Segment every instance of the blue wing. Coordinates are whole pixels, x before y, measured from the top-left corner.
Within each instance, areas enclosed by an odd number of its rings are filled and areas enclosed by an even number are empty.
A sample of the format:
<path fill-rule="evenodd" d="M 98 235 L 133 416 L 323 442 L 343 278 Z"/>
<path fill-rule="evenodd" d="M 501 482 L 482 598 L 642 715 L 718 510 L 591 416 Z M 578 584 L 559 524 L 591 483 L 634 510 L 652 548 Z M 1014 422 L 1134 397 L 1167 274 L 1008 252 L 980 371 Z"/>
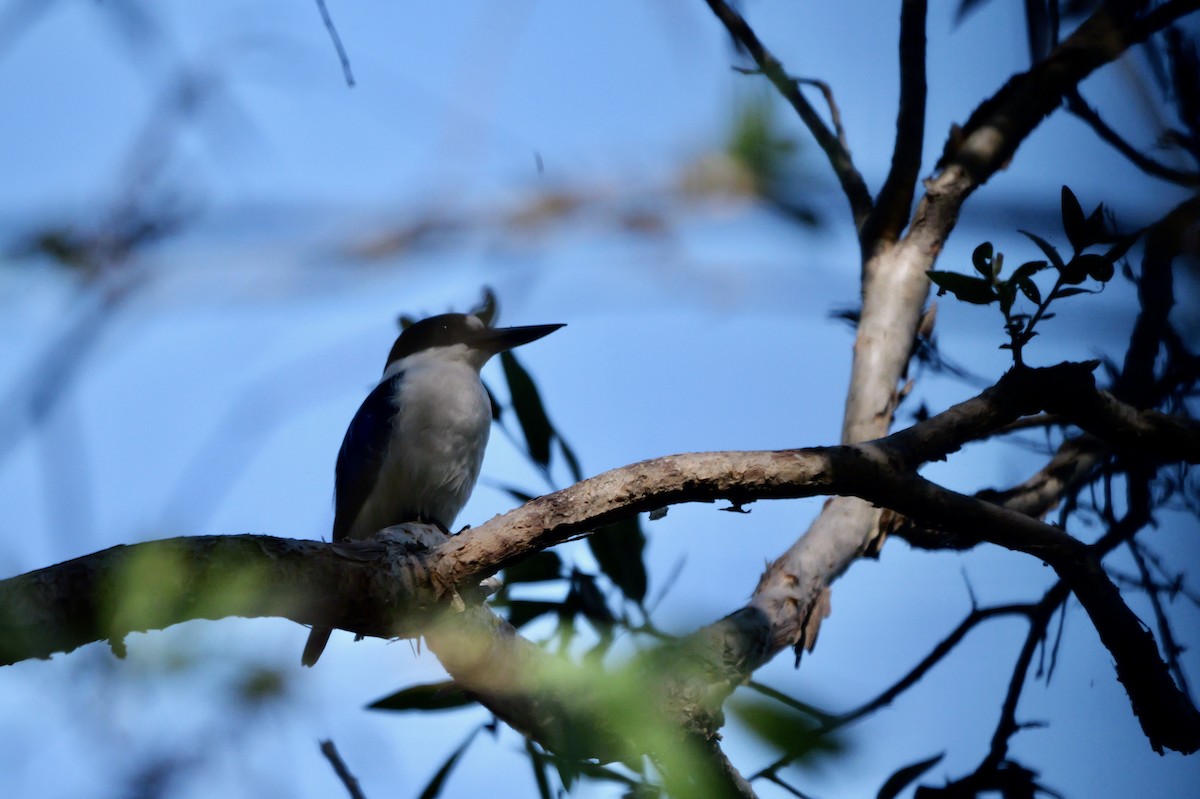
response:
<path fill-rule="evenodd" d="M 377 481 L 391 433 L 392 419 L 395 412 L 393 396 L 404 373 L 400 373 L 375 387 L 359 407 L 347 430 L 337 458 L 335 474 L 335 517 L 332 534 L 334 542 L 346 539 L 359 512 Z"/>

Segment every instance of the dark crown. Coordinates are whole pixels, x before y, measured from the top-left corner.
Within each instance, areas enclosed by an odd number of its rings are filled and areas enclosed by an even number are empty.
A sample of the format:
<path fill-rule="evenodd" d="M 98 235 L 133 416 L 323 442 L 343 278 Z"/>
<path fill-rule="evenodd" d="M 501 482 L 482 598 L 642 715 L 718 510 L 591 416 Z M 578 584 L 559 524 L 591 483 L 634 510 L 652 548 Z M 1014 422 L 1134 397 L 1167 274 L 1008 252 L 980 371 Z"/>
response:
<path fill-rule="evenodd" d="M 407 356 L 431 348 L 468 342 L 480 332 L 481 324 L 477 318 L 462 313 L 447 313 L 426 318 L 414 323 L 404 330 L 394 343 L 387 361 L 388 364 Z"/>

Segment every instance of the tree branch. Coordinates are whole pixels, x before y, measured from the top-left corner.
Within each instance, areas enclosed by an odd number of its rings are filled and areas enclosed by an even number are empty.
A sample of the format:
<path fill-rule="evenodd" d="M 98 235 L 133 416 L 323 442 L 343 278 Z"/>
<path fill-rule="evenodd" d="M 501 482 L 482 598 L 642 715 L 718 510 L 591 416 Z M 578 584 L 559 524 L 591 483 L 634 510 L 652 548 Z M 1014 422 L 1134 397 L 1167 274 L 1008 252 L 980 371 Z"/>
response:
<path fill-rule="evenodd" d="M 88 643 L 108 639 L 118 654 L 123 653 L 123 638 L 129 633 L 158 629 L 192 619 L 218 619 L 230 616 L 287 618 L 302 624 L 329 624 L 370 636 L 390 637 L 415 634 L 419 625 L 410 614 L 432 600 L 414 555 L 439 540 L 436 528 L 418 529 L 410 541 L 335 544 L 255 535 L 183 537 L 115 547 L 0 582 L 0 666 L 71 650 Z"/>
<path fill-rule="evenodd" d="M 746 49 L 762 72 L 794 109 L 808 128 L 828 159 L 849 202 L 856 230 L 860 228 L 870 211 L 872 201 L 866 185 L 854 164 L 849 151 L 829 129 L 799 89 L 795 80 L 791 78 L 781 64 L 764 46 L 742 16 L 723 0 L 706 0 L 707 4 L 734 40 Z"/>
<path fill-rule="evenodd" d="M 629 514 L 682 502 L 724 499 L 736 502 L 830 494 L 854 496 L 936 527 L 970 532 L 981 539 L 1037 557 L 1054 568 L 1077 595 L 1109 649 L 1153 745 L 1184 746 L 1200 735 L 1200 723 L 1188 716 L 1156 650 L 1153 638 L 1143 630 L 1089 549 L 1064 531 L 1010 510 L 938 487 L 915 474 L 917 464 L 944 456 L 969 438 L 1060 401 L 1067 417 L 1097 392 L 1088 365 L 1067 364 L 1040 370 L 1015 370 L 992 389 L 891 437 L 859 445 L 766 452 L 701 453 L 669 456 L 616 469 L 543 497 L 450 539 L 425 525 L 404 525 L 380 541 L 332 544 L 248 536 L 186 538 L 115 548 L 0 583 L 0 648 L 3 663 L 71 649 L 83 643 L 196 618 L 278 615 L 302 622 L 327 624 L 374 636 L 426 634 L 440 657 L 453 648 L 435 644 L 441 634 L 428 615 L 435 605 L 462 605 L 458 596 L 504 566 Z M 772 617 L 753 604 L 690 637 L 682 646 L 687 664 L 706 664 L 704 680 L 695 681 L 693 667 L 661 670 L 677 683 L 667 693 L 695 734 L 715 732 L 721 703 L 733 688 L 780 649 Z M 498 622 L 484 620 L 486 646 L 513 646 L 501 656 L 486 648 L 456 652 L 463 664 L 447 668 L 468 691 L 503 701 L 509 680 L 547 674 L 533 666 L 532 646 Z M 1127 424 L 1149 437 L 1140 444 L 1150 452 L 1165 447 L 1155 437 L 1177 440 L 1200 435 L 1200 423 L 1186 420 L 1146 428 L 1139 421 L 1153 412 L 1138 412 L 1109 398 L 1106 408 L 1116 407 L 1114 429 Z M 833 580 L 842 562 L 818 558 L 811 563 L 820 591 Z M 538 717 L 557 718 L 560 712 L 543 713 L 522 693 L 517 705 L 529 705 Z M 1175 725 L 1171 737 L 1158 730 L 1159 724 Z"/>
<path fill-rule="evenodd" d="M 1188 172 L 1170 167 L 1139 151 L 1126 141 L 1104 121 L 1097 111 L 1086 102 L 1077 89 L 1067 93 L 1067 110 L 1088 125 L 1102 139 L 1124 156 L 1139 169 L 1147 174 L 1184 186 L 1200 186 L 1200 172 Z"/>
<path fill-rule="evenodd" d="M 890 171 L 860 234 L 861 250 L 869 256 L 881 247 L 895 242 L 910 216 L 916 182 L 920 173 L 925 125 L 926 91 L 926 32 L 927 0 L 905 0 L 902 4 L 899 53 L 900 59 L 900 90 L 895 139 Z"/>

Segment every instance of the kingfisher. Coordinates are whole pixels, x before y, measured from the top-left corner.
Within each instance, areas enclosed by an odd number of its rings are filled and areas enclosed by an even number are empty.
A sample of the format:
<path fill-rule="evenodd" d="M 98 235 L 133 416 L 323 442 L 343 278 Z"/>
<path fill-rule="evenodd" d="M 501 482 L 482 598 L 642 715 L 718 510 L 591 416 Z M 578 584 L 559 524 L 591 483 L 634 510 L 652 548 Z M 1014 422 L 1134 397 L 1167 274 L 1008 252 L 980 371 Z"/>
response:
<path fill-rule="evenodd" d="M 565 325 L 557 324 L 493 328 L 475 314 L 447 313 L 426 318 L 407 327 L 392 345 L 380 383 L 367 396 L 350 422 L 336 460 L 333 541 L 369 539 L 382 529 L 407 522 L 431 523 L 447 533 L 471 494 L 478 477 L 492 422 L 491 400 L 480 379 L 480 369 L 494 355 L 544 337 Z M 302 664 L 313 667 L 324 649 L 333 629 L 314 625 L 304 649 Z"/>

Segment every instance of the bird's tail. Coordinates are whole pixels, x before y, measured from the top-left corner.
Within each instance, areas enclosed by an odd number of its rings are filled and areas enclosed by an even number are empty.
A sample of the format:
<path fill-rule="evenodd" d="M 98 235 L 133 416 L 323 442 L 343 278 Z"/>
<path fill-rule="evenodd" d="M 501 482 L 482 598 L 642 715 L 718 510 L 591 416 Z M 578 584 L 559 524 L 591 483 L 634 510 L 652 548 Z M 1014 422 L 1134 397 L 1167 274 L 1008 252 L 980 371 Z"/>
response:
<path fill-rule="evenodd" d="M 314 666 L 325 648 L 332 633 L 332 627 L 313 626 L 306 643 L 302 656 L 302 665 L 308 667 Z"/>

